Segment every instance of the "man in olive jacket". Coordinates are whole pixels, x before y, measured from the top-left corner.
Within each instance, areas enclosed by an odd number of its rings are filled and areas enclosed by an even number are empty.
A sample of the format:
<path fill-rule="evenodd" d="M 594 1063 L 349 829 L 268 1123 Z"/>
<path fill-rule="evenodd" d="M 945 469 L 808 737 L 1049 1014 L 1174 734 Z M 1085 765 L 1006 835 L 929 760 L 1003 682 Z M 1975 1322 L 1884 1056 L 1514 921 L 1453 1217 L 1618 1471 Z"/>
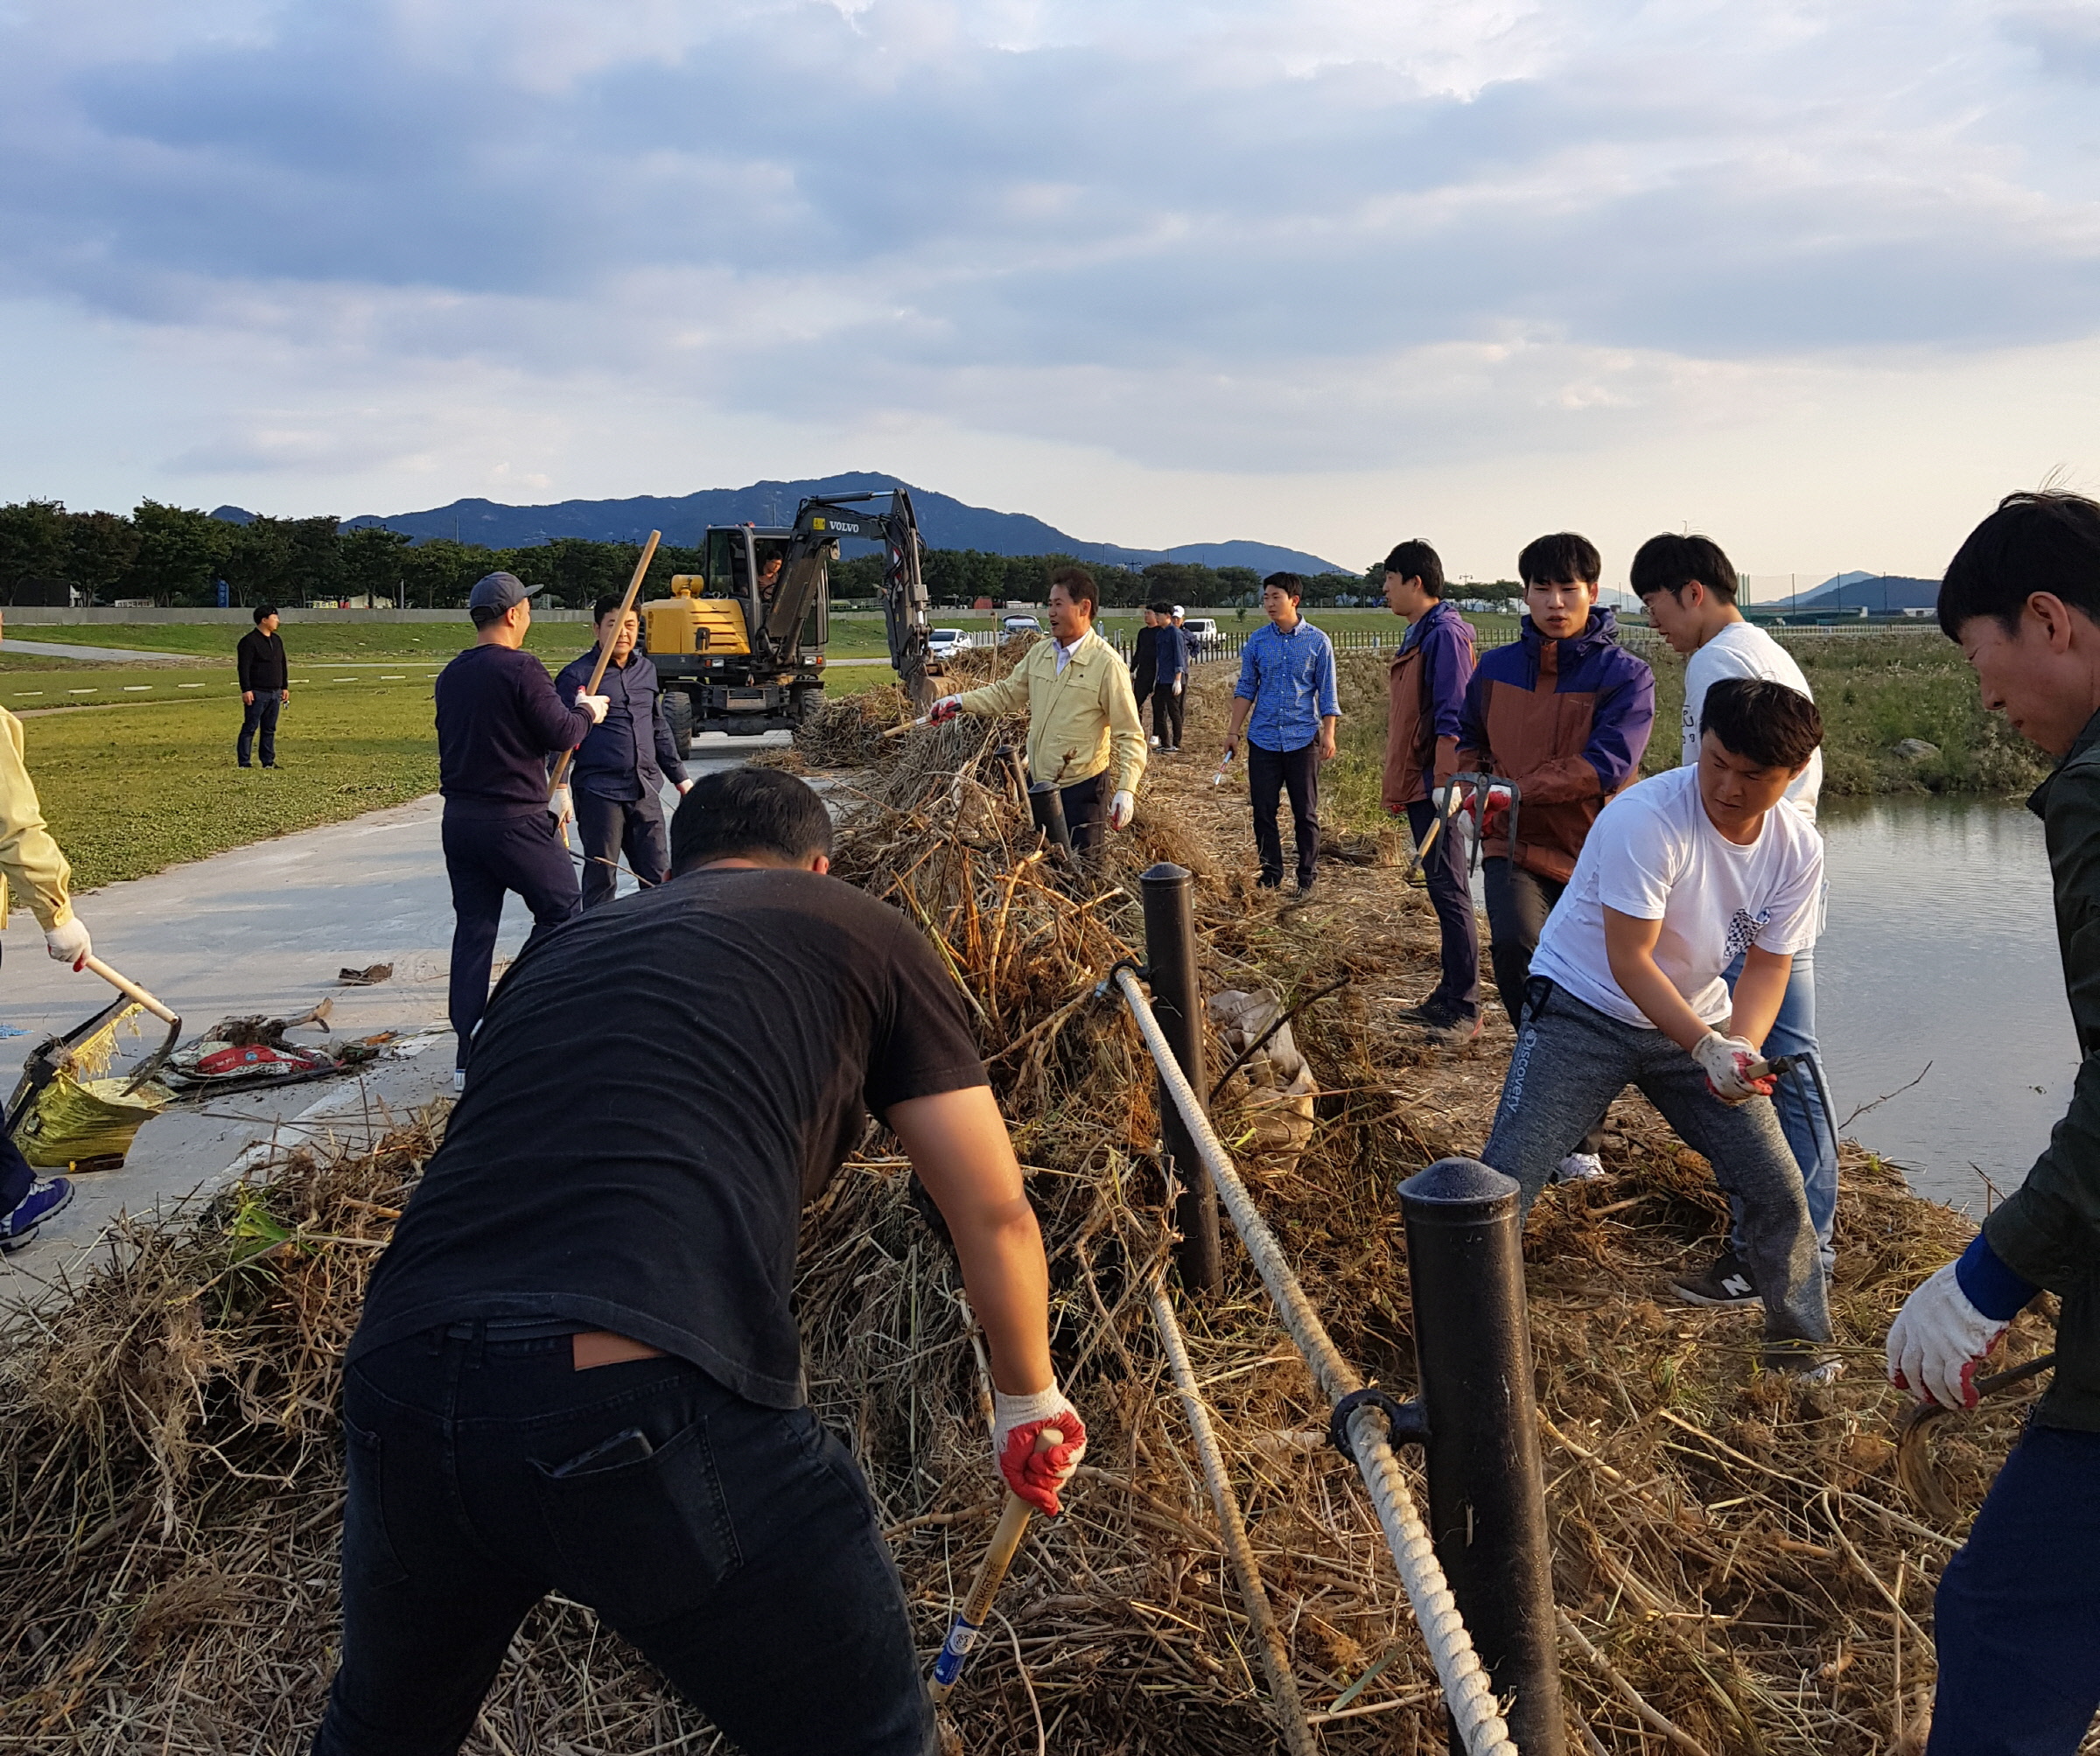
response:
<path fill-rule="evenodd" d="M 2076 1750 L 2100 1704 L 2100 504 L 2066 493 L 2012 494 L 1971 535 L 1947 570 L 1938 603 L 1939 621 L 1977 671 L 1984 704 L 2062 762 L 2028 801 L 2044 823 L 2067 993 L 2082 1056 L 2069 1108 L 2022 1186 L 1992 1212 L 1973 1243 L 1913 1291 L 1888 1333 L 1889 1376 L 1916 1396 L 1956 1408 L 1976 1405 L 1975 1376 L 2012 1318 L 2045 1289 L 2061 1298 L 2054 1378 L 1987 1496 L 1966 1543 L 1947 1566 L 1936 1596 L 1937 1696 L 1929 1751 L 1942 1756 L 2026 1756 Z"/>

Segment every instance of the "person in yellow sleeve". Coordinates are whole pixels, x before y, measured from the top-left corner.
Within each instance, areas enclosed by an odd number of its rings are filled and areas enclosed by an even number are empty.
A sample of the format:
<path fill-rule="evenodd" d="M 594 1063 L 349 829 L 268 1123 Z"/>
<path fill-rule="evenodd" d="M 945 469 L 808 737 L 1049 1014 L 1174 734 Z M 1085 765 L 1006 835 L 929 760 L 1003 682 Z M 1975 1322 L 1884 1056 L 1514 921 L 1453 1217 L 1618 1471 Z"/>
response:
<path fill-rule="evenodd" d="M 72 909 L 68 893 L 70 866 L 48 831 L 24 761 L 22 723 L 0 708 L 0 923 L 4 923 L 11 891 L 19 893 L 44 928 L 49 955 L 80 969 L 92 949 L 88 930 Z M 67 1179 L 38 1179 L 9 1135 L 0 1132 L 0 1251 L 11 1253 L 32 1240 L 38 1226 L 70 1204 L 74 1193 Z"/>
<path fill-rule="evenodd" d="M 1049 596 L 1050 639 L 1035 643 L 1009 675 L 988 686 L 936 702 L 928 717 L 938 724 L 963 714 L 990 718 L 1026 708 L 1029 720 L 1026 750 L 1031 780 L 1058 787 L 1074 851 L 1088 856 L 1101 847 L 1105 828 L 1125 829 L 1134 811 L 1135 794 L 1146 765 L 1147 744 L 1127 668 L 1112 647 L 1093 630 L 1099 597 L 1095 579 L 1082 569 L 1069 566 L 1053 574 Z"/>

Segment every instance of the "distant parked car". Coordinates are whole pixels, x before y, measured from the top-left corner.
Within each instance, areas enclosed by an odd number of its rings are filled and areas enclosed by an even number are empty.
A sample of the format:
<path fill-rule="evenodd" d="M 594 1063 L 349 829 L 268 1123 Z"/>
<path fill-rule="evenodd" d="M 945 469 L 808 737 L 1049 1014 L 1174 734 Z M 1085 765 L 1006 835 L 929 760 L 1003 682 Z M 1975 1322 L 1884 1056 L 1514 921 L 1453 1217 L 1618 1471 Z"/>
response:
<path fill-rule="evenodd" d="M 1200 656 L 1214 649 L 1221 644 L 1222 638 L 1215 619 L 1208 618 L 1187 618 L 1183 623 L 1182 631 L 1189 643 L 1192 653 Z"/>
<path fill-rule="evenodd" d="M 975 645 L 968 631 L 952 628 L 935 628 L 930 632 L 928 639 L 929 657 L 947 659 L 970 649 Z"/>
<path fill-rule="evenodd" d="M 1001 628 L 1003 638 L 1032 633 L 1040 634 L 1044 628 L 1039 619 L 1032 614 L 1015 613 L 1006 615 L 1002 619 Z"/>

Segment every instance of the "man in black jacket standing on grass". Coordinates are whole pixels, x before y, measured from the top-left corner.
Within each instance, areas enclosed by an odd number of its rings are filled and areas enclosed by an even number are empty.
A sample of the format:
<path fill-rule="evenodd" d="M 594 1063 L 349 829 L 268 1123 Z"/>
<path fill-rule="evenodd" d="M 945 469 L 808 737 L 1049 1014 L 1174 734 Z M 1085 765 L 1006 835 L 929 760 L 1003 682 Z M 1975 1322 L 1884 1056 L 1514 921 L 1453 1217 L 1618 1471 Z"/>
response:
<path fill-rule="evenodd" d="M 643 885 L 659 885 L 668 874 L 668 846 L 661 795 L 667 777 L 682 795 L 691 787 L 664 711 L 659 677 L 648 656 L 635 651 L 640 619 L 620 594 L 607 594 L 593 605 L 598 643 L 566 667 L 556 680 L 556 696 L 568 699 L 587 688 L 600 650 L 612 654 L 598 687 L 609 704 L 604 720 L 584 737 L 570 772 L 585 862 L 581 880 L 581 906 L 586 911 L 613 898 L 620 857 Z"/>
<path fill-rule="evenodd" d="M 244 706 L 243 722 L 235 745 L 238 766 L 250 767 L 251 745 L 259 730 L 261 766 L 276 768 L 275 730 L 281 706 L 289 702 L 288 660 L 283 642 L 276 632 L 280 619 L 276 605 L 264 605 L 253 610 L 254 629 L 239 640 L 236 650 L 238 683 Z"/>
<path fill-rule="evenodd" d="M 1888 1332 L 1889 1377 L 1917 1397 L 1956 1409 L 1977 1405 L 1976 1375 L 2013 1318 L 2044 1291 L 2059 1296 L 2054 1377 L 1992 1486 L 1963 1547 L 1946 1565 L 1936 1596 L 1936 1697 L 1928 1756 L 2072 1756 L 2100 1707 L 2100 503 L 2066 493 L 2013 493 L 1971 534 L 1947 569 L 1938 599 L 1938 621 L 1976 670 L 1985 710 L 2003 712 L 2018 732 L 2062 760 L 2027 802 L 2045 825 L 2062 963 L 2081 1060 L 2068 1109 L 2021 1186 L 1996 1207 L 1961 1258 L 1942 1266 L 1912 1292 Z"/>
<path fill-rule="evenodd" d="M 472 1039 L 487 1004 L 493 956 L 507 892 L 521 894 L 536 924 L 526 946 L 579 913 L 578 881 L 561 828 L 571 811 L 566 786 L 549 798 L 547 756 L 578 746 L 591 729 L 606 717 L 606 698 L 576 691 L 573 708 L 563 702 L 540 659 L 523 652 L 533 594 L 514 575 L 499 570 L 476 583 L 468 603 L 478 640 L 448 664 L 435 685 L 441 791 L 444 798 L 442 839 L 456 919 L 450 972 L 449 1013 L 458 1039 L 455 1087 L 461 1089 Z"/>

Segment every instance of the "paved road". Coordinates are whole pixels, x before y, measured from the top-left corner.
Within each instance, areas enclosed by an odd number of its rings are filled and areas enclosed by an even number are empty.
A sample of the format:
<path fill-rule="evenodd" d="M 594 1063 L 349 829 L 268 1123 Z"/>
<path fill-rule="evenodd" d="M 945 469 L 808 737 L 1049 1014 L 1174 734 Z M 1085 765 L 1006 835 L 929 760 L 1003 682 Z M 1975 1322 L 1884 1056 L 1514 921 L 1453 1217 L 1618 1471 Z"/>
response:
<path fill-rule="evenodd" d="M 193 656 L 186 654 L 75 644 L 25 640 L 7 637 L 0 644 L 0 651 L 38 656 L 75 660 L 170 663 L 194 662 Z"/>
<path fill-rule="evenodd" d="M 269 841 L 84 895 L 78 903 L 101 956 L 184 1016 L 186 1038 L 224 1016 L 297 1016 L 325 997 L 335 1001 L 330 1028 L 340 1036 L 443 1032 L 452 917 L 439 839 L 441 801 L 434 795 L 338 824 Z M 362 1080 L 340 1079 L 177 1107 L 145 1125 L 122 1171 L 80 1176 L 75 1202 L 29 1246 L 0 1262 L 0 1305 L 20 1302 L 80 1262 L 118 1212 L 147 1213 L 223 1184 L 251 1146 L 301 1124 L 350 1137 L 450 1093 L 454 1042 L 445 1032 L 415 1058 L 380 1062 Z M 0 944 L 0 1023 L 24 1033 L 0 1040 L 0 1096 L 11 1089 L 30 1048 L 46 1035 L 80 1024 L 112 997 L 102 983 L 49 961 L 32 916 L 18 911 Z M 715 733 L 696 740 L 689 768 L 738 766 L 758 749 L 787 744 L 786 733 L 735 741 Z M 515 955 L 530 921 L 515 898 L 508 901 L 498 958 Z M 338 969 L 391 962 L 393 979 L 370 988 L 340 988 Z"/>

